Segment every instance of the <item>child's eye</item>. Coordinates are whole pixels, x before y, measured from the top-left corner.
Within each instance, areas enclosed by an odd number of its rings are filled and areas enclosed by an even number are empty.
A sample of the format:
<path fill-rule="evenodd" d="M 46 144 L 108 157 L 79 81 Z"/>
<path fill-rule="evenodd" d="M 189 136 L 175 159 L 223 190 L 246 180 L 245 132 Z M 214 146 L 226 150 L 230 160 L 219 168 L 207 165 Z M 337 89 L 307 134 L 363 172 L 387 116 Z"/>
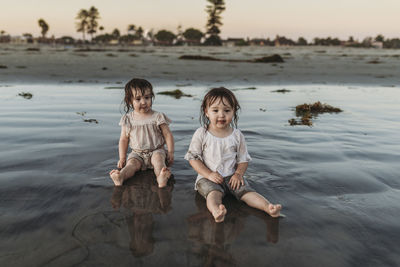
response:
<path fill-rule="evenodd" d="M 231 111 L 228 109 L 226 109 L 225 112 L 227 112 L 227 113 Z"/>
<path fill-rule="evenodd" d="M 145 99 L 148 100 L 151 98 L 148 96 L 146 96 Z"/>
<path fill-rule="evenodd" d="M 139 101 L 140 101 L 140 98 L 137 98 L 134 100 Z"/>
<path fill-rule="evenodd" d="M 217 109 L 215 109 L 211 111 L 215 112 L 219 112 L 218 111 Z"/>

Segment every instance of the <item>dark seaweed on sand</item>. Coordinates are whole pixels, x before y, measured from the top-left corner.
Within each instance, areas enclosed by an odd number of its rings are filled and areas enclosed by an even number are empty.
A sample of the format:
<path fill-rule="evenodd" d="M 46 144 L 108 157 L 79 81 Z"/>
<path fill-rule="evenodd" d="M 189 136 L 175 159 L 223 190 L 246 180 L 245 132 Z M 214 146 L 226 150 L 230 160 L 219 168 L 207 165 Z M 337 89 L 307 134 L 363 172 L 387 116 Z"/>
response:
<path fill-rule="evenodd" d="M 28 92 L 22 92 L 17 95 L 20 96 L 26 99 L 30 99 L 34 96 L 30 93 Z"/>
<path fill-rule="evenodd" d="M 214 57 L 207 56 L 195 55 L 183 55 L 179 57 L 179 59 L 188 60 L 202 60 L 215 61 L 219 61 L 221 60 Z"/>
<path fill-rule="evenodd" d="M 327 104 L 323 104 L 319 101 L 312 104 L 303 104 L 296 106 L 295 110 L 297 118 L 298 117 L 302 117 L 298 120 L 297 120 L 293 118 L 289 120 L 288 119 L 289 124 L 293 126 L 296 125 L 303 125 L 312 126 L 312 119 L 315 118 L 320 114 L 327 113 L 338 113 L 343 111 L 340 108 L 334 107 Z"/>
<path fill-rule="evenodd" d="M 84 122 L 94 123 L 98 124 L 98 121 L 95 119 L 83 119 Z"/>
<path fill-rule="evenodd" d="M 277 89 L 279 90 L 275 90 L 271 92 L 282 93 L 286 93 L 291 92 L 291 90 L 285 89 Z"/>
<path fill-rule="evenodd" d="M 241 60 L 223 59 L 219 59 L 214 57 L 198 55 L 183 55 L 179 57 L 179 59 L 188 60 L 197 60 L 216 61 L 235 62 L 239 62 L 260 63 L 282 63 L 284 62 L 283 58 L 279 55 L 275 54 L 271 56 L 267 56 L 250 60 Z"/>
<path fill-rule="evenodd" d="M 0 65 L 0 69 L 6 69 L 9 68 L 5 65 Z"/>
<path fill-rule="evenodd" d="M 279 55 L 277 54 L 275 54 L 271 56 L 267 56 L 255 59 L 249 62 L 260 63 L 282 63 L 284 62 L 283 58 Z"/>
<path fill-rule="evenodd" d="M 184 94 L 181 90 L 177 89 L 176 90 L 168 91 L 164 91 L 156 93 L 162 95 L 167 95 L 175 97 L 177 99 L 181 98 L 183 96 L 188 97 L 192 97 L 192 95 L 188 94 Z"/>

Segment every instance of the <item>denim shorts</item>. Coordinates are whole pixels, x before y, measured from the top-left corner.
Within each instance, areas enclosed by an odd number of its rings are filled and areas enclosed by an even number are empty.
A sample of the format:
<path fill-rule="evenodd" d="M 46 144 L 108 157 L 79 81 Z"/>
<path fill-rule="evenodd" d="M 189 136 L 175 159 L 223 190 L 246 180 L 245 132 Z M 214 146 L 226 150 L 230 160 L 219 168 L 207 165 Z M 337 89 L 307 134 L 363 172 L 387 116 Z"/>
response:
<path fill-rule="evenodd" d="M 244 185 L 241 185 L 239 189 L 234 190 L 229 184 L 229 181 L 232 176 L 226 176 L 228 177 L 224 177 L 224 181 L 222 184 L 218 184 L 211 181 L 206 178 L 202 178 L 197 182 L 196 186 L 199 193 L 201 195 L 205 198 L 207 198 L 208 194 L 213 191 L 219 191 L 224 194 L 222 195 L 224 196 L 228 193 L 232 194 L 236 199 L 240 200 L 244 194 L 248 193 L 249 192 L 255 192 L 255 190 L 250 186 L 248 182 L 244 179 Z"/>

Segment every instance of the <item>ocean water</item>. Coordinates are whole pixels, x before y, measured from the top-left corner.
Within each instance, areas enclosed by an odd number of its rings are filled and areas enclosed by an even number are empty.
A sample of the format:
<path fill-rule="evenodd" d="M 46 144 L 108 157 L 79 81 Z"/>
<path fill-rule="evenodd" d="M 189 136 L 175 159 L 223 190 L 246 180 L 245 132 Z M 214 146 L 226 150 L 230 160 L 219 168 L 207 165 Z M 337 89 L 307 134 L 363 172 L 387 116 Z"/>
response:
<path fill-rule="evenodd" d="M 194 96 L 177 99 L 157 94 L 152 108 L 167 114 L 173 121 L 171 127 L 175 140 L 176 154 L 172 171 L 174 178 L 166 189 L 157 189 L 152 172 L 141 172 L 121 187 L 114 187 L 107 173 L 116 166 L 118 154 L 119 120 L 121 116 L 123 89 L 106 89 L 107 84 L 78 84 L 28 85 L 0 86 L 0 266 L 161 266 L 296 266 L 400 266 L 400 250 L 397 243 L 400 238 L 400 164 L 400 89 L 395 87 L 347 86 L 319 84 L 280 86 L 226 86 L 234 91 L 242 107 L 239 117 L 239 127 L 244 133 L 252 160 L 245 176 L 257 191 L 273 202 L 282 204 L 285 218 L 274 219 L 229 197 L 224 199 L 228 212 L 224 223 L 215 224 L 207 211 L 204 200 L 193 190 L 196 175 L 184 158 L 193 133 L 199 126 L 198 118 L 201 99 L 208 88 L 200 85 L 187 85 L 179 89 Z M 296 117 L 294 110 L 295 105 L 320 101 L 342 109 L 341 113 L 323 114 L 313 119 L 313 126 L 290 126 L 288 120 Z M 155 86 L 155 92 L 177 89 L 176 85 Z M 22 92 L 30 92 L 33 96 L 30 100 L 17 95 Z M 288 89 L 288 93 L 273 92 L 279 89 Z"/>

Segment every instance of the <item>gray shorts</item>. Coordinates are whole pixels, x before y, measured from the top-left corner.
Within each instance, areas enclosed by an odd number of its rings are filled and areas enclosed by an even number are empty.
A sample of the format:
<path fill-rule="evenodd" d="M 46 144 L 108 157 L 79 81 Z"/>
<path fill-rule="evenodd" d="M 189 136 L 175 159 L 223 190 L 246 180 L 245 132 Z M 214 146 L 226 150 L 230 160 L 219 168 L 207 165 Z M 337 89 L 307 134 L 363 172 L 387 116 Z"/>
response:
<path fill-rule="evenodd" d="M 127 161 L 133 158 L 134 158 L 140 161 L 141 165 L 141 170 L 153 169 L 153 167 L 151 163 L 151 158 L 153 154 L 157 153 L 161 153 L 165 160 L 166 158 L 166 151 L 164 148 L 160 148 L 152 151 L 132 151 L 128 156 Z"/>
<path fill-rule="evenodd" d="M 255 190 L 250 186 L 248 182 L 244 178 L 244 184 L 240 188 L 235 190 L 229 185 L 229 181 L 232 176 L 226 176 L 228 177 L 224 177 L 224 181 L 222 184 L 218 184 L 211 181 L 206 178 L 202 178 L 197 182 L 196 186 L 199 193 L 205 198 L 207 198 L 207 196 L 210 192 L 214 191 L 218 191 L 222 192 L 224 197 L 227 193 L 228 193 L 232 194 L 236 199 L 240 200 L 243 195 L 249 192 L 255 192 Z"/>

